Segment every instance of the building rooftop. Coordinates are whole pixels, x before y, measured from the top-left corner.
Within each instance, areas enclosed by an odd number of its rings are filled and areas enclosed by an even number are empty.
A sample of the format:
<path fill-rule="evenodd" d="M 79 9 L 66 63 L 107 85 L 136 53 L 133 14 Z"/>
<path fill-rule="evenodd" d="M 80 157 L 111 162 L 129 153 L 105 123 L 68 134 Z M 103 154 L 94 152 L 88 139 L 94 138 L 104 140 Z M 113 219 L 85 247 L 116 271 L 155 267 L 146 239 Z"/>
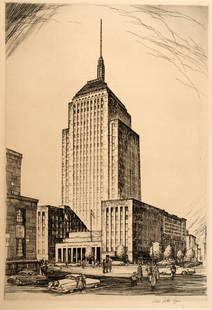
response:
<path fill-rule="evenodd" d="M 117 102 L 118 100 L 118 102 L 123 109 L 127 112 L 127 110 L 123 103 L 119 100 L 119 99 L 112 91 L 108 86 L 106 82 L 104 80 L 100 79 L 95 79 L 93 80 L 87 81 L 87 83 L 77 92 L 73 98 L 74 99 L 80 96 L 87 94 L 91 92 L 102 90 L 106 90 Z"/>
<path fill-rule="evenodd" d="M 187 221 L 185 220 L 187 219 L 179 217 L 173 214 L 168 213 L 168 212 L 163 209 L 156 207 L 146 203 L 133 198 L 128 198 L 124 199 L 119 199 L 105 200 L 101 202 L 107 202 L 107 201 L 111 202 L 116 201 L 125 201 L 130 200 L 135 201 L 139 203 L 140 203 L 141 207 L 145 208 L 145 206 L 152 208 L 159 211 L 160 212 L 165 215 L 176 219 L 179 220 L 183 220 Z"/>
<path fill-rule="evenodd" d="M 24 156 L 22 154 L 11 149 L 7 148 L 6 149 L 6 154 L 9 155 L 13 155 L 21 158 Z"/>

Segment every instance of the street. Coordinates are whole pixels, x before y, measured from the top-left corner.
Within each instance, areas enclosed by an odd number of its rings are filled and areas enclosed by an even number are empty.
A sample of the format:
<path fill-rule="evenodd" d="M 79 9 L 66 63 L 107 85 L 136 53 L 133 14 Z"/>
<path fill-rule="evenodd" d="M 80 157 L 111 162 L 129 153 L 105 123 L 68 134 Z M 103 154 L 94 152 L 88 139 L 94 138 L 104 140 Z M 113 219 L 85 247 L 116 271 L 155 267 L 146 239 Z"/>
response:
<path fill-rule="evenodd" d="M 206 279 L 204 266 L 196 268 L 196 273 L 193 275 L 177 275 L 174 280 L 171 280 L 169 276 L 161 277 L 157 283 L 155 289 L 151 291 L 147 278 L 144 278 L 143 282 L 134 287 L 131 287 L 131 283 L 129 277 L 126 276 L 127 270 L 125 269 L 132 269 L 132 266 L 125 266 L 121 268 L 116 268 L 119 270 L 125 270 L 124 276 L 116 276 L 115 272 L 111 275 L 97 275 L 97 272 L 87 267 L 87 273 L 91 272 L 96 273 L 92 278 L 99 278 L 101 282 L 100 287 L 96 288 L 87 289 L 81 293 L 77 292 L 69 294 L 60 294 L 49 291 L 47 287 L 21 286 L 11 285 L 6 282 L 5 289 L 5 299 L 30 299 L 37 298 L 41 299 L 56 298 L 63 298 L 68 299 L 72 296 L 81 294 L 83 295 L 87 294 L 104 295 L 145 295 L 168 296 L 202 296 L 206 295 Z M 91 275 L 87 276 L 88 277 L 92 277 Z"/>

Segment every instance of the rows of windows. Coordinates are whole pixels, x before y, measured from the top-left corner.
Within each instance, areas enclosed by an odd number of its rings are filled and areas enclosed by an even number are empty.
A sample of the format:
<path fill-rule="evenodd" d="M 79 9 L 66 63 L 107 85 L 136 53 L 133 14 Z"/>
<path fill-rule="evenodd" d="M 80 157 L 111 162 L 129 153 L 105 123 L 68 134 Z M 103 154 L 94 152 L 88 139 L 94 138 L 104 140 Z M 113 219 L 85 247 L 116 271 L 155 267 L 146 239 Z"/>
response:
<path fill-rule="evenodd" d="M 74 206 L 84 216 L 89 217 L 89 212 L 88 208 L 91 204 L 96 215 L 93 221 L 96 222 L 98 217 L 97 211 L 100 201 L 103 197 L 103 171 L 102 167 L 103 163 L 103 155 L 102 151 L 103 147 L 103 113 L 104 101 L 102 96 L 95 99 L 85 98 L 81 100 L 76 100 L 70 107 L 71 134 L 73 137 L 71 148 L 72 164 L 72 191 Z"/>
<path fill-rule="evenodd" d="M 118 245 L 123 244 L 126 248 L 128 245 L 128 207 L 113 207 L 109 208 L 106 208 L 106 245 L 107 251 L 115 251 Z"/>

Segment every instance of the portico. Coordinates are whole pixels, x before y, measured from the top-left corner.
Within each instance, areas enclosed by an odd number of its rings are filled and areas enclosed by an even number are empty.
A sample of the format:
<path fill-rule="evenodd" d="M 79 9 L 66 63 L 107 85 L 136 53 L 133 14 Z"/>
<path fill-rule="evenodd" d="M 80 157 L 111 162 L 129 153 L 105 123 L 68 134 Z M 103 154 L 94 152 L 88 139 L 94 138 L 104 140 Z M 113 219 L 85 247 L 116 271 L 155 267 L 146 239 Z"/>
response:
<path fill-rule="evenodd" d="M 85 257 L 89 256 L 96 260 L 100 261 L 101 257 L 101 232 L 97 231 L 91 233 L 89 232 L 83 232 L 71 233 L 69 234 L 69 238 L 64 239 L 62 243 L 57 243 L 56 246 L 55 250 L 56 256 L 55 258 L 56 262 L 67 263 L 74 263 L 81 262 Z"/>

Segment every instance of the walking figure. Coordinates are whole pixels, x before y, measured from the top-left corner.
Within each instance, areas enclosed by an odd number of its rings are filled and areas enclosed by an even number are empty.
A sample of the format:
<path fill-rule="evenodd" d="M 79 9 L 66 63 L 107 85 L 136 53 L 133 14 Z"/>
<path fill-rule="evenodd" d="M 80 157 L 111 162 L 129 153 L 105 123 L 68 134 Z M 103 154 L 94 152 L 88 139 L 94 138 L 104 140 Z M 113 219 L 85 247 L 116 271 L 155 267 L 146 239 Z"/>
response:
<path fill-rule="evenodd" d="M 156 283 L 159 278 L 159 273 L 158 268 L 156 264 L 152 265 L 154 264 L 152 264 L 148 266 L 147 269 L 148 277 L 151 289 L 152 290 L 156 289 L 155 288 Z"/>
<path fill-rule="evenodd" d="M 138 282 L 142 282 L 143 275 L 142 266 L 140 262 L 137 268 L 137 272 Z"/>
<path fill-rule="evenodd" d="M 171 278 L 173 281 L 176 273 L 176 268 L 175 264 L 172 264 L 171 267 Z"/>
<path fill-rule="evenodd" d="M 110 257 L 108 260 L 108 272 L 111 272 L 112 270 L 112 260 Z"/>
<path fill-rule="evenodd" d="M 137 277 L 137 273 L 135 272 L 134 271 L 131 277 L 131 287 L 137 286 L 137 282 L 138 278 Z"/>
<path fill-rule="evenodd" d="M 84 277 L 81 273 L 77 279 L 77 283 L 76 287 L 78 291 L 82 292 L 83 288 L 84 290 L 86 285 L 85 277 L 85 275 Z"/>
<path fill-rule="evenodd" d="M 103 271 L 103 273 L 106 273 L 106 261 L 107 260 L 103 259 L 102 267 Z"/>

